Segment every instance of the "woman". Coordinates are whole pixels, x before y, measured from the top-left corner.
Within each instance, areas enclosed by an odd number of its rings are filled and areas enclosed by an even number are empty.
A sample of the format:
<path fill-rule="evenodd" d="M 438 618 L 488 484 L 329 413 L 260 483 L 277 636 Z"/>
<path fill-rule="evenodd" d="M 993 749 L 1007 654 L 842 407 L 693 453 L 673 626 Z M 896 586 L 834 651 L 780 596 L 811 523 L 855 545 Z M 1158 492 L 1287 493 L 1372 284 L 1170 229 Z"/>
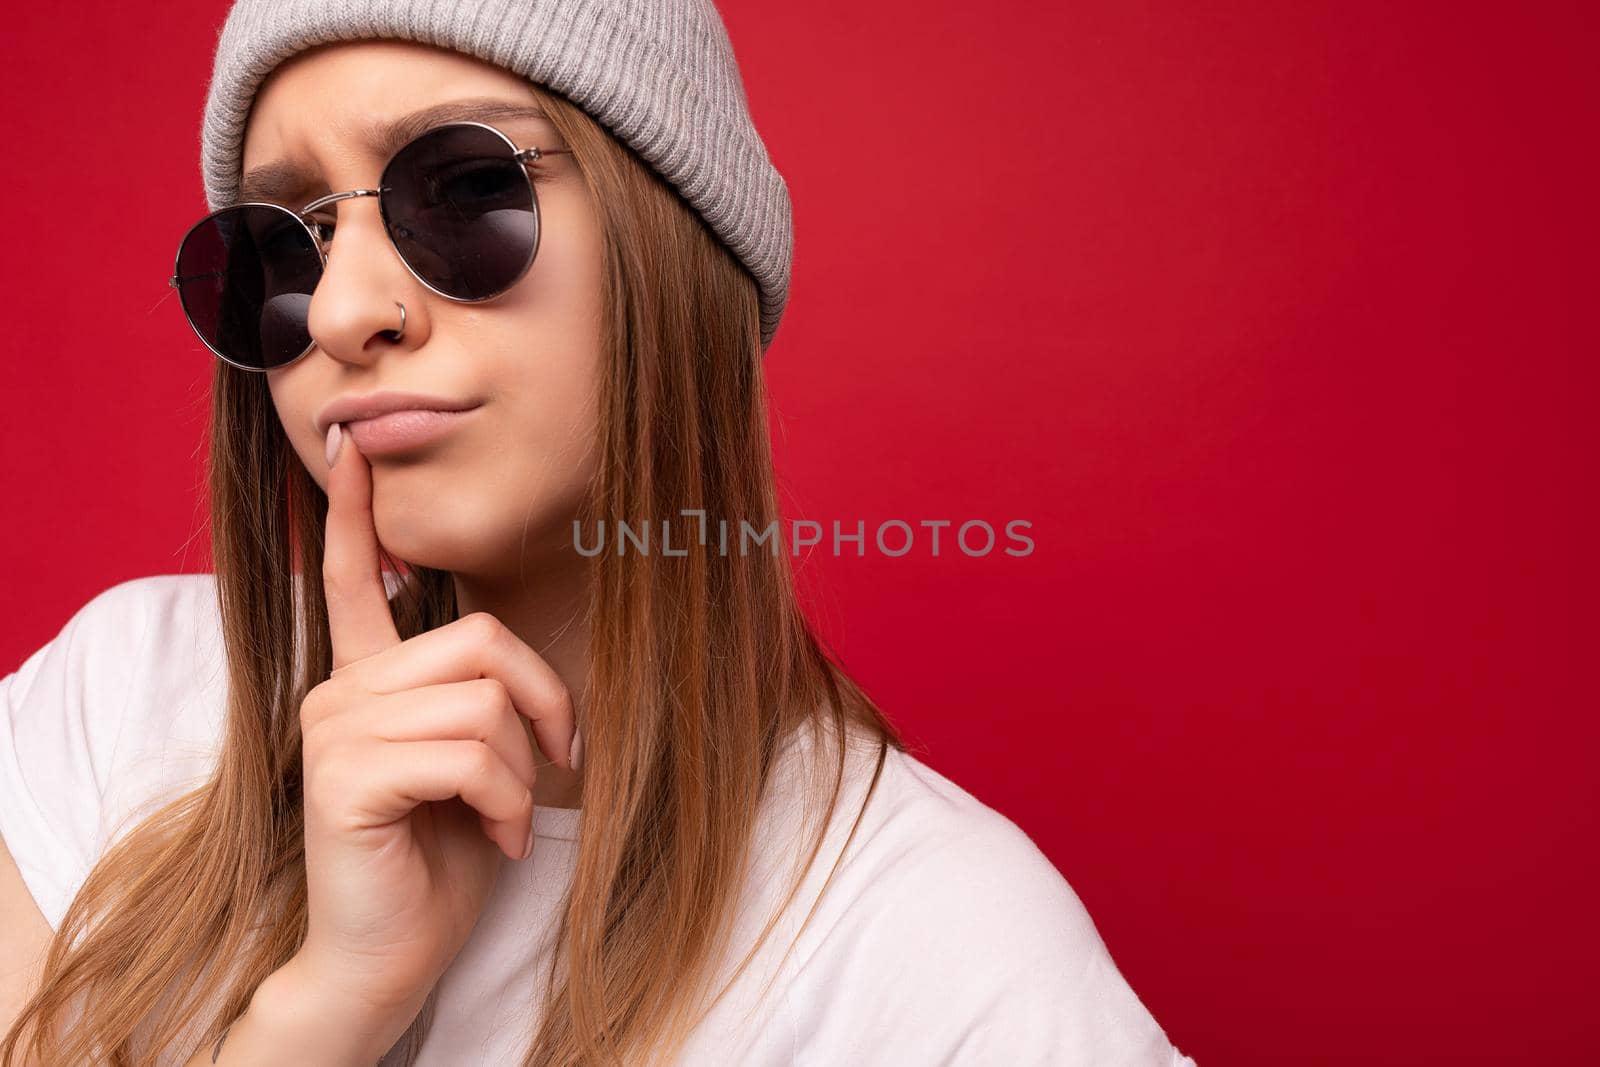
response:
<path fill-rule="evenodd" d="M 759 370 L 786 300 L 790 251 L 788 197 L 750 122 L 730 45 L 710 3 L 567 3 L 278 5 L 237 3 L 222 31 L 202 136 L 210 215 L 184 235 L 173 282 L 192 327 L 216 359 L 211 474 L 215 574 L 140 578 L 99 595 L 0 686 L 4 949 L 44 956 L 35 991 L 4 1006 L 0 1063 L 635 1064 L 1186 1064 L 1119 974 L 1076 895 L 1020 829 L 908 754 L 890 723 L 822 649 L 797 608 L 784 552 L 722 550 L 721 522 L 764 530 L 777 516 Z M 667 541 L 622 544 L 619 521 Z"/>

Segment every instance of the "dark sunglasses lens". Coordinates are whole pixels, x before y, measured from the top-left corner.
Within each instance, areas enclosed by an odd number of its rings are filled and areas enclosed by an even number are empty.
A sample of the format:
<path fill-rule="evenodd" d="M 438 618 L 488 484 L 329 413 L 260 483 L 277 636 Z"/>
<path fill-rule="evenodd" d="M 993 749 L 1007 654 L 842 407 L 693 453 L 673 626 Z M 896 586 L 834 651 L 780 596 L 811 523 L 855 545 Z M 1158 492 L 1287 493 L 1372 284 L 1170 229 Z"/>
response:
<path fill-rule="evenodd" d="M 539 239 L 539 218 L 533 187 L 525 168 L 506 141 L 487 128 L 453 124 L 427 133 L 401 150 L 384 170 L 380 203 L 388 230 L 400 254 L 423 281 L 443 294 L 462 300 L 483 300 L 505 290 L 523 274 L 534 257 Z"/>
<path fill-rule="evenodd" d="M 183 238 L 177 260 L 178 290 L 184 311 L 199 336 L 214 350 L 236 364 L 255 369 L 267 369 L 293 361 L 309 347 L 308 313 L 311 295 L 321 274 L 321 259 L 311 235 L 294 214 L 283 208 L 248 204 L 216 212 L 197 223 Z"/>

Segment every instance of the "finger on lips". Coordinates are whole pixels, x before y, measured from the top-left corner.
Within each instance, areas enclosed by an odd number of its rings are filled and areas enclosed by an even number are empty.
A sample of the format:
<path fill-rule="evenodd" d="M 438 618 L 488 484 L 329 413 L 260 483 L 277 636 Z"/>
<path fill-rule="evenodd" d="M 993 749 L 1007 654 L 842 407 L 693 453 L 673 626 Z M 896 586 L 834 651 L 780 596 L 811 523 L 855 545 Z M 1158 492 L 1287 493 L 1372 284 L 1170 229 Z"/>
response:
<path fill-rule="evenodd" d="M 538 748 L 552 761 L 558 759 L 574 770 L 576 723 L 569 690 L 548 662 L 492 615 L 477 611 L 405 641 L 403 653 L 381 571 L 381 548 L 373 519 L 371 466 L 357 448 L 347 442 L 338 422 L 329 427 L 327 452 L 330 462 L 323 573 L 335 672 L 355 673 L 368 691 L 381 694 L 477 679 L 496 679 L 509 695 L 512 709 L 528 721 Z"/>
<path fill-rule="evenodd" d="M 328 507 L 322 568 L 335 669 L 402 643 L 393 618 L 382 576 L 380 547 L 372 514 L 371 466 L 357 448 L 343 445 L 341 427 L 336 422 L 329 429 L 329 452 L 335 459 L 328 476 Z"/>

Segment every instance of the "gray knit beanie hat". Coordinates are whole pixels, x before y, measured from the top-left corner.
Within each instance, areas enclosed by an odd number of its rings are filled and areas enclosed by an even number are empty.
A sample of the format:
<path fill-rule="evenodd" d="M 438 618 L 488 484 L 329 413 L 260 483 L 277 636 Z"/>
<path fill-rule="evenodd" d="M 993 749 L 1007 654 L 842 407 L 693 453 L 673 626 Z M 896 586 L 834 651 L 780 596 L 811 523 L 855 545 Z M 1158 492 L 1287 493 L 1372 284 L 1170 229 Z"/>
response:
<path fill-rule="evenodd" d="M 201 149 L 205 193 L 211 211 L 238 203 L 245 123 L 259 85 L 276 66 L 297 52 L 335 41 L 391 37 L 435 45 L 483 59 L 566 96 L 633 149 L 682 195 L 755 278 L 759 288 L 761 348 L 769 347 L 787 301 L 792 253 L 792 218 L 787 189 L 752 122 L 732 46 L 712 0 L 236 0 L 220 33 L 203 119 Z"/>

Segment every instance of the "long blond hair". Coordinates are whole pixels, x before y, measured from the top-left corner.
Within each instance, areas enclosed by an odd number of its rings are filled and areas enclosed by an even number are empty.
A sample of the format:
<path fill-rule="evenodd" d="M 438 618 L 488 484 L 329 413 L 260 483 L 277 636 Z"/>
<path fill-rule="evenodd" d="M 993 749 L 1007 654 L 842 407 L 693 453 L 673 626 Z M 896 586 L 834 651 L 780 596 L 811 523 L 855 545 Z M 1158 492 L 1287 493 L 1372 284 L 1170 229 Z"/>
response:
<path fill-rule="evenodd" d="M 794 729 L 833 726 L 839 758 L 826 813 L 831 817 L 839 795 L 847 731 L 854 725 L 879 740 L 878 768 L 889 748 L 906 748 L 893 726 L 805 622 L 786 553 L 706 551 L 678 554 L 605 551 L 593 557 L 582 823 L 606 832 L 581 832 L 575 869 L 540 1019 L 524 1067 L 643 1062 L 681 1047 L 718 965 L 749 855 L 754 815 L 782 742 Z M 107 849 L 69 906 L 49 948 L 40 986 L 0 1045 L 0 1067 L 12 1067 L 23 1043 L 44 1064 L 151 1065 L 191 1025 L 211 1041 L 244 1009 L 255 986 L 293 955 L 307 934 L 299 702 L 332 668 L 321 575 L 326 498 L 290 447 L 261 376 L 216 363 L 209 479 L 214 570 L 230 686 L 220 759 L 204 784 L 165 803 Z M 605 271 L 598 471 L 581 522 L 656 521 L 690 508 L 763 530 L 779 518 L 766 416 L 755 281 L 685 202 L 638 157 L 563 96 L 529 83 L 576 159 L 602 227 Z M 457 617 L 451 574 L 392 560 L 413 577 L 392 600 L 402 638 L 429 630 Z M 401 1041 L 410 1066 L 431 1018 L 432 996 Z M 196 993 L 217 990 L 207 1016 Z M 820 853 L 820 830 L 806 865 Z"/>

